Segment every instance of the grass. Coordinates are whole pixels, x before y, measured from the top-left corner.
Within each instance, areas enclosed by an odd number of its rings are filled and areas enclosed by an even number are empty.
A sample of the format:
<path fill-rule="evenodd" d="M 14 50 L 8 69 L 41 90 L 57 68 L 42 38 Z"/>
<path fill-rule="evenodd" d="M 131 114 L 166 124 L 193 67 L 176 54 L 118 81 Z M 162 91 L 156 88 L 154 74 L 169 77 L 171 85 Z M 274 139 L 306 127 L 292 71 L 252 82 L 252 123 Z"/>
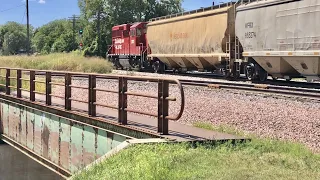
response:
<path fill-rule="evenodd" d="M 79 180 L 118 179 L 116 180 L 137 179 L 158 179 L 162 180 L 197 179 L 238 179 L 236 180 L 259 179 L 267 180 L 280 179 L 320 179 L 320 155 L 313 153 L 304 146 L 300 144 L 268 139 L 251 139 L 253 140 L 235 146 L 229 143 L 212 146 L 204 145 L 200 145 L 195 148 L 187 144 L 171 144 L 135 145 L 106 160 L 90 169 L 79 174 L 74 179 Z M 217 129 L 205 123 L 199 125 L 208 129 Z"/>
<path fill-rule="evenodd" d="M 241 136 L 245 136 L 245 133 L 242 132 L 233 128 L 226 126 L 222 125 L 216 126 L 212 126 L 211 124 L 203 122 L 195 122 L 193 125 L 193 126 L 204 129 L 215 131 L 223 133 L 232 134 Z"/>
<path fill-rule="evenodd" d="M 42 92 L 43 94 L 46 90 L 46 85 L 43 83 L 36 82 L 35 85 L 35 91 Z M 30 90 L 30 85 L 29 81 L 21 81 L 22 88 L 26 90 Z M 17 82 L 16 79 L 11 79 L 10 82 L 10 86 L 14 86 L 15 87 L 17 86 Z M 59 79 L 54 79 L 53 77 L 52 82 L 59 83 L 65 82 L 63 80 Z M 16 77 L 17 75 L 16 71 L 12 71 L 10 74 L 11 77 Z M 45 81 L 45 78 L 43 77 L 36 77 L 36 80 L 39 81 Z M 0 78 L 0 84 L 6 85 L 4 84 L 6 83 L 4 78 Z M 29 75 L 22 75 L 22 78 L 27 79 L 29 79 Z M 5 87 L 1 86 L 0 87 L 0 91 L 5 91 Z M 5 76 L 5 72 L 3 71 L 0 72 L 1 76 Z M 16 89 L 12 88 L 11 87 L 11 92 L 14 91 L 16 91 Z"/>
<path fill-rule="evenodd" d="M 20 68 L 31 69 L 45 70 L 68 71 L 78 72 L 95 73 L 110 73 L 112 70 L 112 64 L 104 59 L 95 57 L 89 58 L 81 56 L 81 54 L 76 52 L 70 53 L 59 53 L 46 55 L 36 56 L 0 56 L 0 62 L 1 66 Z"/>
<path fill-rule="evenodd" d="M 59 53 L 47 55 L 37 56 L 0 56 L 0 66 L 4 67 L 17 68 L 32 69 L 43 70 L 66 71 L 78 72 L 93 73 L 110 73 L 112 70 L 112 64 L 104 59 L 95 57 L 89 58 L 83 57 L 80 53 L 76 52 L 70 53 Z M 40 83 L 36 83 L 36 91 L 45 92 L 45 84 Z M 30 89 L 29 82 L 22 81 L 22 89 Z M 5 84 L 5 79 L 0 77 L 0 84 Z M 11 84 L 12 86 L 16 86 L 16 80 L 12 79 Z M 1 70 L 0 74 L 5 77 L 5 70 Z M 12 77 L 16 77 L 16 73 L 14 70 L 11 74 Z M 37 77 L 36 80 L 43 81 L 46 79 Z M 29 78 L 28 74 L 23 76 L 22 78 Z M 53 79 L 53 82 L 61 82 L 61 80 L 57 80 Z M 4 91 L 4 87 L 0 87 L 0 91 Z"/>

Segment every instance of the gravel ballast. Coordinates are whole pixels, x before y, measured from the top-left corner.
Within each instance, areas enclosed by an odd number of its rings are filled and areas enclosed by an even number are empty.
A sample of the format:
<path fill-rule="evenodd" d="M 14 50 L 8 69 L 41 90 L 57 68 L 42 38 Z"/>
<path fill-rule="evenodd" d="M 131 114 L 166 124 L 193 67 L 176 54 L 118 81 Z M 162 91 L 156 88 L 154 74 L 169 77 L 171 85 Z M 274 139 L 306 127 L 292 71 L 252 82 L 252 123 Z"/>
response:
<path fill-rule="evenodd" d="M 285 99 L 267 98 L 257 95 L 247 95 L 240 91 L 234 93 L 230 91 L 200 87 L 185 86 L 184 88 L 186 101 L 185 110 L 182 117 L 178 122 L 192 126 L 196 122 L 206 122 L 217 126 L 221 125 L 231 127 L 248 133 L 252 133 L 262 137 L 269 137 L 295 141 L 303 143 L 316 152 L 320 152 L 320 103 L 303 102 Z M 157 111 L 157 100 L 148 99 L 140 97 L 132 97 L 131 95 L 128 99 L 128 108 L 142 111 L 156 113 Z M 133 92 L 142 92 L 148 94 L 157 95 L 158 86 L 154 83 L 130 82 L 128 85 L 128 91 Z M 97 92 L 97 102 L 116 106 L 118 102 L 118 98 L 116 94 Z M 180 96 L 177 86 L 173 85 L 170 88 L 170 96 L 178 97 L 176 102 L 170 102 L 170 115 L 176 115 L 180 107 Z M 107 80 L 97 80 L 97 87 L 112 90 L 117 90 L 118 86 L 117 81 Z M 72 98 L 83 100 L 87 100 L 88 96 L 87 90 L 76 89 L 72 89 Z M 81 86 L 87 86 L 88 80 L 76 79 L 72 81 L 72 85 Z M 56 87 L 53 93 L 56 95 L 64 95 L 64 87 Z"/>

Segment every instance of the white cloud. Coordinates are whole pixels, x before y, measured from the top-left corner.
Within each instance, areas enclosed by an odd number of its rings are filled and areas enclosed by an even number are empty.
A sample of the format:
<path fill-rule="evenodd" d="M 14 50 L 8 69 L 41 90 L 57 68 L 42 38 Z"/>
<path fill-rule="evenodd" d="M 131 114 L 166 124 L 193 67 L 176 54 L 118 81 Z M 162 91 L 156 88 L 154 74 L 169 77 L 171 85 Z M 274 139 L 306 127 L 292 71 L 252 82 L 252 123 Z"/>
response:
<path fill-rule="evenodd" d="M 43 4 L 47 3 L 46 2 L 46 0 L 39 0 L 38 3 Z M 36 0 L 29 0 L 29 2 L 34 2 L 38 0 Z M 27 2 L 25 1 L 27 0 L 22 0 L 23 3 Z"/>

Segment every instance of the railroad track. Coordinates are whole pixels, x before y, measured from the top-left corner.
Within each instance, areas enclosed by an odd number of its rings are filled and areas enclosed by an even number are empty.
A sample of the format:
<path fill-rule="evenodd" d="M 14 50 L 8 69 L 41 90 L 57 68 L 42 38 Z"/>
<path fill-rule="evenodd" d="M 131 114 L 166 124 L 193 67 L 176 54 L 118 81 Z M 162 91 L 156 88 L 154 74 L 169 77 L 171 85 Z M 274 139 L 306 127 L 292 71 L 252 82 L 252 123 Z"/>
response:
<path fill-rule="evenodd" d="M 244 91 L 277 94 L 289 96 L 293 96 L 312 99 L 313 100 L 320 101 L 320 85 L 312 83 L 291 83 L 299 86 L 291 87 L 289 82 L 282 83 L 278 82 L 277 85 L 268 84 L 267 82 L 261 84 L 253 83 L 242 83 L 237 81 L 235 82 L 231 81 L 227 82 L 217 81 L 206 81 L 193 80 L 179 79 L 182 84 L 188 86 L 195 86 L 212 88 L 217 89 L 222 89 L 239 90 Z M 62 76 L 59 74 L 51 74 L 57 77 Z M 78 75 L 77 78 L 84 78 L 84 76 Z M 44 75 L 46 74 L 40 73 L 35 73 L 38 75 Z M 305 84 L 305 86 L 302 85 Z"/>
<path fill-rule="evenodd" d="M 197 78 L 208 79 L 208 81 L 213 80 L 223 80 L 231 82 L 250 82 L 253 84 L 262 84 L 279 86 L 298 87 L 305 88 L 320 89 L 320 83 L 306 82 L 292 81 L 280 80 L 282 79 L 275 80 L 269 79 L 264 82 L 254 81 L 252 81 L 252 82 L 247 79 L 243 77 L 238 78 L 240 79 L 234 80 L 228 80 L 222 75 L 207 73 L 180 73 L 178 74 L 170 72 L 167 71 L 164 75 L 168 75 L 173 77 L 171 78 L 176 78 L 176 76 Z M 151 74 L 151 75 L 156 73 L 144 72 L 143 72 L 141 73 Z M 117 70 L 117 71 L 121 71 L 122 70 Z M 128 71 L 124 71 L 124 70 L 122 71 L 126 72 Z"/>
<path fill-rule="evenodd" d="M 251 84 L 255 84 L 259 85 L 264 84 L 269 86 L 271 85 L 275 86 L 292 87 L 296 87 L 314 89 L 319 89 L 320 91 L 320 83 L 315 83 L 303 82 L 293 81 L 273 80 L 268 79 L 268 80 L 264 82 L 260 82 L 256 81 L 251 82 Z M 228 81 L 223 76 L 210 74 L 200 73 L 188 73 L 176 74 L 168 72 L 169 73 L 163 74 L 166 75 L 172 76 L 172 78 L 176 78 L 175 76 L 189 77 L 198 78 L 208 79 L 208 81 L 217 79 L 218 80 L 224 80 Z M 244 78 L 240 78 L 239 80 L 231 80 L 229 81 L 230 83 L 235 82 L 243 82 L 250 81 Z M 45 75 L 44 73 L 40 72 L 36 72 L 36 75 Z M 51 74 L 54 76 L 62 76 L 59 74 Z M 150 74 L 154 74 L 155 73 L 143 72 L 144 73 Z M 181 81 L 185 81 L 183 78 L 183 80 L 178 78 Z"/>
<path fill-rule="evenodd" d="M 271 85 L 263 84 L 246 84 L 242 83 L 222 82 L 203 81 L 189 80 L 184 80 L 180 79 L 180 82 L 184 85 L 194 86 L 207 87 L 217 89 L 227 89 L 238 90 L 254 92 L 259 92 L 277 94 L 285 95 L 290 96 L 296 96 L 306 98 L 311 98 L 315 100 L 319 100 L 320 102 L 320 90 L 318 89 L 313 89 L 294 87 L 287 87 Z"/>

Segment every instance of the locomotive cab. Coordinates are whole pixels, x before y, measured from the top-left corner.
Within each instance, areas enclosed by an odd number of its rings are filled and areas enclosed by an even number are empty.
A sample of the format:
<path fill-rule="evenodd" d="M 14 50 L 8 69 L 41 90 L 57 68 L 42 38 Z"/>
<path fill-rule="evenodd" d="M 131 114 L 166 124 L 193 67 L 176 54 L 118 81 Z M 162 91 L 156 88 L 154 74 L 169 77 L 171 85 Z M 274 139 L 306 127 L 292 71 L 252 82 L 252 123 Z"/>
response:
<path fill-rule="evenodd" d="M 146 47 L 146 24 L 148 23 L 137 23 L 130 27 L 130 36 L 131 50 L 131 54 L 136 55 L 141 55 L 142 52 L 145 51 Z"/>

